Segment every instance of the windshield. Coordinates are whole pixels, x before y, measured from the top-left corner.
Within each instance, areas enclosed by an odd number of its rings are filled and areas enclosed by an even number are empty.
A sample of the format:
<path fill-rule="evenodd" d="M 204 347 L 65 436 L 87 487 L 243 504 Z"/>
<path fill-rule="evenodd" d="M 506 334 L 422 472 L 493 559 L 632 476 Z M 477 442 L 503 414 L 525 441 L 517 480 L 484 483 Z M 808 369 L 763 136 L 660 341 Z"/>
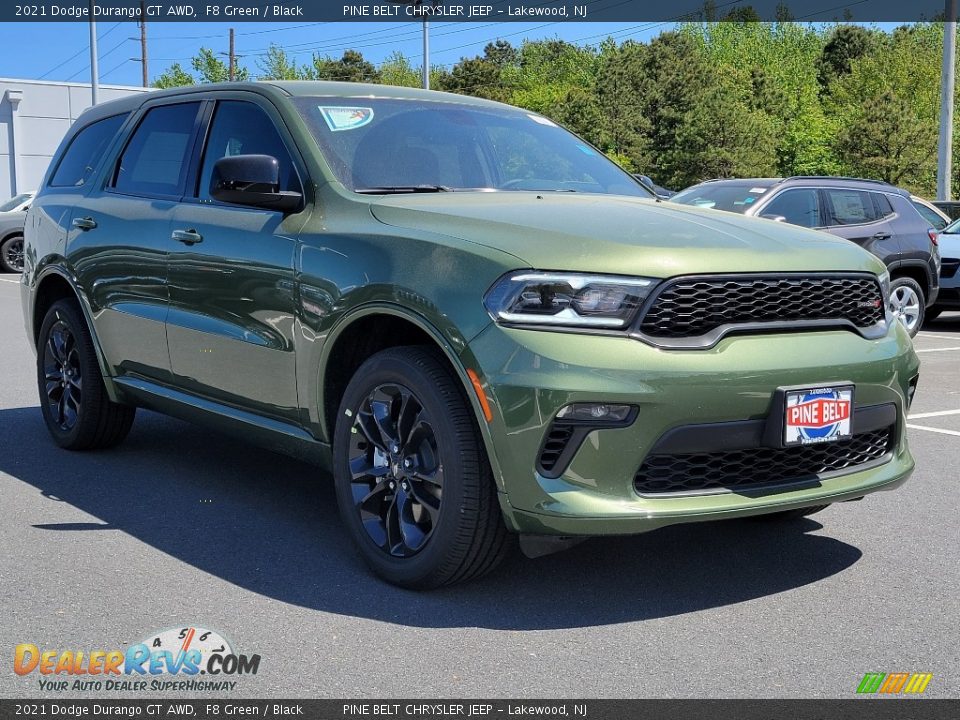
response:
<path fill-rule="evenodd" d="M 955 220 L 949 224 L 939 232 L 942 234 L 960 234 L 960 220 Z"/>
<path fill-rule="evenodd" d="M 744 213 L 769 190 L 769 186 L 760 186 L 748 183 L 718 183 L 697 185 L 680 192 L 670 198 L 672 202 L 733 212 Z"/>
<path fill-rule="evenodd" d="M 31 196 L 28 192 L 23 194 L 20 194 L 0 204 L 0 212 L 8 212 L 14 210 L 24 203 L 30 200 Z"/>
<path fill-rule="evenodd" d="M 347 188 L 357 192 L 424 192 L 454 190 L 513 190 L 581 192 L 653 197 L 643 186 L 592 146 L 543 117 L 518 110 L 480 107 L 448 102 L 363 98 L 313 98 L 297 98 L 296 102 L 334 174 Z"/>

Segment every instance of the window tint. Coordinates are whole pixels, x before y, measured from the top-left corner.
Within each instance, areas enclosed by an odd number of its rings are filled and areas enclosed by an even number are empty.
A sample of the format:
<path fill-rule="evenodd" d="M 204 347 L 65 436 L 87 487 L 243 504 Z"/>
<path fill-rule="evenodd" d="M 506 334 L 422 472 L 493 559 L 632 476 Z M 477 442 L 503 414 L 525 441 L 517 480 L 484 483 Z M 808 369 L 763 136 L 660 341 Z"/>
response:
<path fill-rule="evenodd" d="M 773 199 L 760 213 L 761 217 L 776 216 L 782 216 L 788 223 L 810 228 L 817 227 L 822 224 L 819 216 L 818 197 L 817 191 L 813 189 L 799 189 L 785 191 Z"/>
<path fill-rule="evenodd" d="M 176 195 L 180 193 L 187 166 L 188 145 L 192 134 L 199 103 L 185 103 L 154 108 L 146 114 L 123 153 L 117 171 L 114 186 L 118 191 L 134 194 L 159 195 Z"/>
<path fill-rule="evenodd" d="M 280 171 L 280 190 L 301 192 L 300 183 L 290 156 L 277 130 L 269 116 L 258 106 L 249 102 L 225 101 L 218 104 L 208 137 L 199 184 L 199 198 L 210 199 L 210 184 L 214 165 L 220 158 L 240 155 L 259 154 L 272 156 L 278 160 Z"/>
<path fill-rule="evenodd" d="M 936 230 L 941 230 L 949 223 L 924 204 L 916 202 L 912 202 L 913 205 L 922 217 Z"/>
<path fill-rule="evenodd" d="M 834 226 L 860 224 L 871 222 L 878 220 L 879 216 L 870 193 L 856 190 L 834 189 L 825 189 L 826 201 L 827 223 Z"/>
<path fill-rule="evenodd" d="M 94 122 L 84 128 L 74 137 L 62 158 L 50 183 L 50 187 L 74 187 L 83 185 L 90 177 L 106 148 L 128 116 L 128 114 L 122 114 Z"/>
<path fill-rule="evenodd" d="M 872 193 L 880 216 L 885 218 L 894 214 L 894 209 L 887 195 L 882 193 Z"/>

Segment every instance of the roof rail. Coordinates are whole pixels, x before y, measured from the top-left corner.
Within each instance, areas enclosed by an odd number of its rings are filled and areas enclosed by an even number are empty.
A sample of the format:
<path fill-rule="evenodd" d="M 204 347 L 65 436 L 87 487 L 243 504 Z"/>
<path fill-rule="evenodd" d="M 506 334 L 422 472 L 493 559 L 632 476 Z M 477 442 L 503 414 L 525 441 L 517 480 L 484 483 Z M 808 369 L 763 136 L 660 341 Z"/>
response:
<path fill-rule="evenodd" d="M 896 187 L 886 181 L 864 178 L 845 176 L 815 175 L 797 175 L 784 178 L 784 181 L 793 180 L 826 180 L 853 181 L 871 183 L 883 185 L 891 187 Z"/>

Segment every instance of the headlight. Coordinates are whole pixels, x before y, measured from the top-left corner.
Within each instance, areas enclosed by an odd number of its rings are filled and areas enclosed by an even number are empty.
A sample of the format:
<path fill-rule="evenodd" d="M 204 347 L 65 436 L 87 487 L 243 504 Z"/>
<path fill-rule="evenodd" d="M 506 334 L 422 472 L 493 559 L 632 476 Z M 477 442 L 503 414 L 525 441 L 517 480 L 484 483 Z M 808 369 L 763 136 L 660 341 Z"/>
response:
<path fill-rule="evenodd" d="M 484 300 L 487 310 L 496 321 L 509 324 L 614 329 L 622 329 L 628 326 L 656 282 L 654 279 L 570 273 L 555 273 L 528 271 L 519 271 L 504 276 L 491 287 Z"/>

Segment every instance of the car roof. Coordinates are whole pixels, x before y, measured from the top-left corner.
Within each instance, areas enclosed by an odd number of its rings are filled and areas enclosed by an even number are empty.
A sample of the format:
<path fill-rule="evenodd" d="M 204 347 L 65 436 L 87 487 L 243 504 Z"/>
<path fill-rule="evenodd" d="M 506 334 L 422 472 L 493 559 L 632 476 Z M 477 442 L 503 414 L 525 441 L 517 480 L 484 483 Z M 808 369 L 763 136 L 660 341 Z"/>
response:
<path fill-rule="evenodd" d="M 227 91 L 249 91 L 275 98 L 309 97 L 364 98 L 381 98 L 443 102 L 480 107 L 519 110 L 515 107 L 489 100 L 451 93 L 379 84 L 326 81 L 267 81 L 214 83 L 180 87 L 137 94 L 102 103 L 86 111 L 81 117 L 87 122 L 118 114 L 137 110 L 143 104 L 158 98 L 202 96 L 207 93 Z"/>

